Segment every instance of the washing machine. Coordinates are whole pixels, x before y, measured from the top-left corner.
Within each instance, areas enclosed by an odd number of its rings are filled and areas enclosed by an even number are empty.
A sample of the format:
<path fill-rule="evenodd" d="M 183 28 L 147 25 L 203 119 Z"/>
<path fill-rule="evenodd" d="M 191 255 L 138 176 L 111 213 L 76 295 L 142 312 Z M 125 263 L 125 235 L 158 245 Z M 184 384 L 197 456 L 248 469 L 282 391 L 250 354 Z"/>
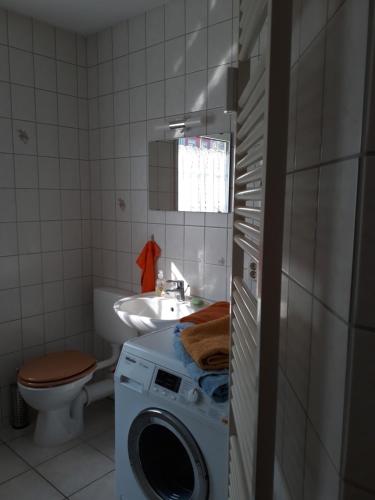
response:
<path fill-rule="evenodd" d="M 215 402 L 203 393 L 191 378 L 180 360 L 176 357 L 173 346 L 173 328 L 144 335 L 125 343 L 115 373 L 116 449 L 116 491 L 118 500 L 227 500 L 228 441 L 228 404 Z"/>

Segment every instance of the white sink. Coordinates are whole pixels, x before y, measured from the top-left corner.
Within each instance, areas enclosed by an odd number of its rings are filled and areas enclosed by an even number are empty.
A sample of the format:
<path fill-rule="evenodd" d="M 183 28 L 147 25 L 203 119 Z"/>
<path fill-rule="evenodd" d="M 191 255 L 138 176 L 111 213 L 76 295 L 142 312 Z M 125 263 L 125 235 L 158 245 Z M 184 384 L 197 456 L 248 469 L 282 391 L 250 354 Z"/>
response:
<path fill-rule="evenodd" d="M 192 305 L 189 300 L 180 303 L 175 297 L 169 296 L 156 296 L 155 293 L 147 293 L 121 299 L 114 304 L 114 310 L 120 318 L 128 327 L 136 329 L 139 333 L 145 333 L 166 328 L 177 323 L 179 319 L 209 305 L 209 303 L 205 301 L 199 306 Z"/>

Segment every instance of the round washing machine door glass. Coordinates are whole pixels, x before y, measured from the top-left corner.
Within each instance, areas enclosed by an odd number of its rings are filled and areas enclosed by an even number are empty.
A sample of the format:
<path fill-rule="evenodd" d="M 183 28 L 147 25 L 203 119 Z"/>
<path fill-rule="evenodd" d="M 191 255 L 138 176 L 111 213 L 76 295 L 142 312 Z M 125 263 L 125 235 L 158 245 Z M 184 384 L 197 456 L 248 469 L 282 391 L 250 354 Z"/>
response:
<path fill-rule="evenodd" d="M 189 431 L 178 419 L 168 412 L 160 409 L 148 409 L 141 412 L 134 420 L 129 430 L 128 445 L 129 458 L 135 477 L 148 500 L 207 500 L 209 489 L 208 472 L 203 456 L 195 440 Z"/>

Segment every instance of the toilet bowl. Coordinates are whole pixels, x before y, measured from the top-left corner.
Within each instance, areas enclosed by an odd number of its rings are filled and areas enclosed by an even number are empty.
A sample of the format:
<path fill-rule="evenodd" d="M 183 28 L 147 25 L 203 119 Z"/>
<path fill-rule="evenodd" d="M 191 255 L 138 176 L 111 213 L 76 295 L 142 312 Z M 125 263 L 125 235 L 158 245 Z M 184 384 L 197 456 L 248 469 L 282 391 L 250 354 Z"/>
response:
<path fill-rule="evenodd" d="M 18 386 L 21 394 L 30 407 L 34 408 L 38 413 L 34 436 L 34 442 L 41 446 L 56 446 L 76 437 L 83 432 L 84 424 L 84 407 L 94 401 L 113 394 L 113 375 L 99 382 L 88 384 L 92 379 L 95 372 L 111 367 L 117 362 L 123 342 L 137 334 L 121 322 L 113 310 L 113 304 L 122 297 L 131 295 L 129 293 L 115 289 L 97 288 L 94 291 L 94 324 L 96 333 L 111 343 L 112 351 L 111 357 L 103 361 L 98 362 L 92 355 L 78 351 L 71 351 L 55 352 L 27 361 L 20 369 L 18 375 Z"/>

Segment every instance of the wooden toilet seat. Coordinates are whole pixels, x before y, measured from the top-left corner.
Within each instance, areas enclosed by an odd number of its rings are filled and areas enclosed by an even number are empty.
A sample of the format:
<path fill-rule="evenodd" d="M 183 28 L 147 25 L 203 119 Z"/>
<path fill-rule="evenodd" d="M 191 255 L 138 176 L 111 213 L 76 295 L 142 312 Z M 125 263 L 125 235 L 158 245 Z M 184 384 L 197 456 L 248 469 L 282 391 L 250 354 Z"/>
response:
<path fill-rule="evenodd" d="M 65 351 L 61 352 L 53 352 L 26 362 L 19 371 L 18 376 L 18 382 L 25 386 L 39 388 L 54 387 L 70 383 L 80 379 L 94 371 L 96 366 L 96 359 L 91 355 L 77 351 Z"/>

